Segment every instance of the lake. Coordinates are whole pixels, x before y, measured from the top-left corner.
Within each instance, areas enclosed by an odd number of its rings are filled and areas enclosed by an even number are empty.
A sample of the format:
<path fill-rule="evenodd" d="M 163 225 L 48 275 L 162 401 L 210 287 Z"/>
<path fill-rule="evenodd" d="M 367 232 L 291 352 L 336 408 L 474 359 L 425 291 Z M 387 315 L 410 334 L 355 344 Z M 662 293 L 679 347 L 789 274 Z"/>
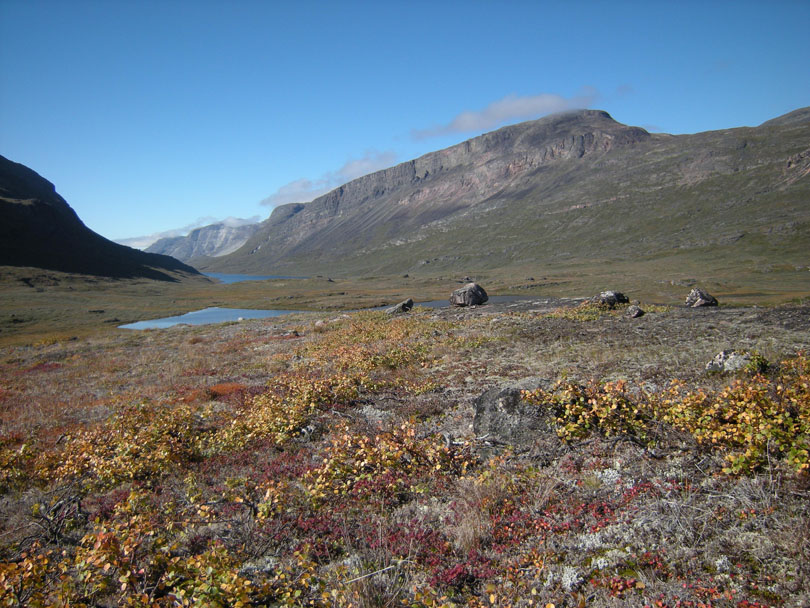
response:
<path fill-rule="evenodd" d="M 167 328 L 179 324 L 200 325 L 247 319 L 267 318 L 300 312 L 293 310 L 266 310 L 211 307 L 205 309 L 194 311 L 181 315 L 137 322 L 118 326 L 120 328 L 137 330 Z"/>
<path fill-rule="evenodd" d="M 202 273 L 206 276 L 218 280 L 223 283 L 229 284 L 246 281 L 258 281 L 272 279 L 303 279 L 308 277 L 298 276 L 264 275 L 235 274 L 221 273 Z"/>

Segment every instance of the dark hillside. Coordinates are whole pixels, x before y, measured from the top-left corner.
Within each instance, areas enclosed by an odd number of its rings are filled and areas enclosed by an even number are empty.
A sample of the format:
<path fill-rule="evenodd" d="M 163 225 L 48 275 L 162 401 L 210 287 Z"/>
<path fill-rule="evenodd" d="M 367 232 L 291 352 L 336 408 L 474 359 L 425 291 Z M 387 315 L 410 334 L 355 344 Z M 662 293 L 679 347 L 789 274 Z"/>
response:
<path fill-rule="evenodd" d="M 196 270 L 168 256 L 149 254 L 111 242 L 87 228 L 68 204 L 55 190 L 54 185 L 27 167 L 0 156 L 0 265 L 33 267 L 64 272 L 120 278 L 142 277 L 163 280 L 177 280 L 180 275 L 199 274 Z"/>

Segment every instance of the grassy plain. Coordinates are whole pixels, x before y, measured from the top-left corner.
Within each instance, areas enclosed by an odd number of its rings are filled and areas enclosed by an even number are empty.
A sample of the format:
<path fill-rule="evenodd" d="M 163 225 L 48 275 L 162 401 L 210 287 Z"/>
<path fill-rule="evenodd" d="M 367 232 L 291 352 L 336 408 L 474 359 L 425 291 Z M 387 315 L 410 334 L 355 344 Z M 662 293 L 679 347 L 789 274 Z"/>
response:
<path fill-rule="evenodd" d="M 676 306 L 651 306 L 639 320 L 615 311 L 546 301 L 552 277 L 535 276 L 524 290 L 503 282 L 503 291 L 544 294 L 536 299 L 467 309 L 420 310 L 396 318 L 380 313 L 315 312 L 217 325 L 130 332 L 87 324 L 44 339 L 36 332 L 16 334 L 25 343 L 0 347 L 0 605 L 145 606 L 201 605 L 376 606 L 804 606 L 810 602 L 810 480 L 810 360 L 810 307 L 800 304 L 689 310 L 677 306 L 686 286 L 665 286 L 660 300 L 677 289 Z M 140 309 L 137 283 L 100 287 L 105 313 L 87 313 L 99 300 L 73 291 L 69 282 L 29 289 L 44 301 L 58 294 L 72 310 L 126 321 L 213 305 L 290 308 L 376 305 L 424 292 L 426 300 L 445 296 L 456 283 L 443 279 L 333 280 L 323 277 L 300 282 L 161 286 Z M 549 418 L 533 443 L 512 448 L 474 433 L 475 401 L 484 391 L 528 378 L 546 378 L 548 388 L 525 397 Z M 764 363 L 733 376 L 705 374 L 704 365 L 721 349 L 757 351 Z M 31 327 L 58 327 L 76 313 L 40 313 L 33 298 Z M 555 277 L 567 296 L 577 284 L 573 275 Z"/>
<path fill-rule="evenodd" d="M 120 324 L 174 315 L 212 306 L 239 308 L 304 310 L 355 310 L 397 303 L 411 297 L 417 302 L 446 299 L 451 291 L 466 281 L 466 275 L 441 272 L 349 278 L 317 276 L 306 279 L 282 279 L 245 282 L 227 285 L 198 278 L 175 282 L 124 279 L 114 280 L 28 268 L 0 267 L 0 344 L 29 344 L 39 341 L 113 333 Z M 549 266 L 529 265 L 471 273 L 470 278 L 481 283 L 491 295 L 512 295 L 532 297 L 586 297 L 607 289 L 619 289 L 635 299 L 662 304 L 679 305 L 693 286 L 702 286 L 728 305 L 769 305 L 803 301 L 810 297 L 810 268 L 791 265 L 741 265 L 731 259 L 708 276 L 699 259 L 675 255 L 653 260 L 602 261 L 598 260 Z"/>

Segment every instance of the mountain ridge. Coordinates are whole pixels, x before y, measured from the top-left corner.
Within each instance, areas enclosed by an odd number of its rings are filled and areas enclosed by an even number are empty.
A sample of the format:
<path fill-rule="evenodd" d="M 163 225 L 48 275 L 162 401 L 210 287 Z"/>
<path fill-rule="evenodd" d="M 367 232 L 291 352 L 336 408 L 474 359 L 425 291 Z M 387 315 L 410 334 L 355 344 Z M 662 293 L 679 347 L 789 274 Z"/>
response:
<path fill-rule="evenodd" d="M 800 164 L 810 141 L 809 109 L 801 109 L 761 125 L 684 135 L 652 134 L 639 127 L 623 125 L 601 110 L 574 111 L 512 125 L 357 179 L 309 202 L 277 207 L 255 235 L 235 253 L 216 259 L 194 259 L 191 263 L 206 270 L 291 274 L 327 272 L 340 275 L 423 271 L 432 262 L 431 271 L 529 266 L 575 260 L 584 262 L 617 257 L 607 243 L 626 248 L 626 253 L 638 256 L 680 255 L 689 250 L 696 259 L 708 257 L 702 248 L 718 245 L 726 258 L 734 251 L 766 260 L 780 249 L 767 235 L 792 229 L 788 248 L 794 255 L 808 235 L 807 182 L 799 171 L 788 166 L 790 157 Z M 788 221 L 777 221 L 776 212 L 763 215 L 752 200 L 760 195 L 781 207 Z M 747 229 L 759 243 L 749 251 L 746 247 L 731 247 Z M 543 234 L 543 242 L 538 244 L 535 234 Z"/>

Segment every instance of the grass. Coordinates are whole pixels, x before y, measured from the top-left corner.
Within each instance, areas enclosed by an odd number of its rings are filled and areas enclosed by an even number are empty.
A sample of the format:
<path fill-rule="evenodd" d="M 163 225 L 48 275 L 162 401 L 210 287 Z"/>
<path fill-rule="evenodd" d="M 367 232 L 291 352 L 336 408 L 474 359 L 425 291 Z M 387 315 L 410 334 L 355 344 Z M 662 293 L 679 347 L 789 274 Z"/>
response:
<path fill-rule="evenodd" d="M 380 313 L 309 313 L 238 323 L 137 332 L 104 332 L 74 339 L 0 349 L 0 559 L 0 605 L 113 605 L 546 606 L 799 606 L 810 598 L 806 453 L 808 360 L 796 354 L 808 349 L 807 307 L 687 309 L 655 308 L 638 320 L 608 310 L 596 316 L 571 314 L 537 302 L 516 307 L 487 305 L 473 310 L 419 310 L 395 319 Z M 472 433 L 473 399 L 489 388 L 538 375 L 560 383 L 559 388 L 533 394 L 539 408 L 553 408 L 556 426 L 535 445 L 489 445 Z M 703 365 L 729 344 L 763 353 L 771 364 L 761 375 L 705 375 Z M 704 415 L 726 402 L 740 408 L 737 417 Z M 747 402 L 764 414 L 742 424 Z M 747 431 L 760 451 L 746 453 Z"/>
<path fill-rule="evenodd" d="M 29 344 L 66 341 L 75 338 L 119 333 L 117 325 L 179 314 L 212 306 L 239 308 L 280 309 L 309 311 L 352 310 L 395 304 L 410 297 L 416 301 L 445 300 L 466 276 L 446 273 L 376 276 L 361 278 L 334 278 L 318 276 L 302 280 L 274 280 L 245 282 L 227 285 L 196 279 L 173 283 L 142 280 L 113 280 L 25 268 L 0 267 L 0 344 Z M 483 285 L 490 295 L 513 295 L 540 299 L 590 296 L 605 289 L 618 289 L 651 305 L 680 305 L 692 286 L 699 285 L 707 289 L 725 305 L 770 305 L 804 301 L 810 298 L 810 272 L 789 267 L 775 267 L 765 274 L 739 269 L 699 280 L 702 270 L 674 257 L 663 261 L 668 268 L 679 268 L 678 273 L 662 273 L 657 262 L 597 262 L 592 266 L 577 264 L 555 266 L 553 271 L 534 266 L 484 271 L 471 276 Z"/>

